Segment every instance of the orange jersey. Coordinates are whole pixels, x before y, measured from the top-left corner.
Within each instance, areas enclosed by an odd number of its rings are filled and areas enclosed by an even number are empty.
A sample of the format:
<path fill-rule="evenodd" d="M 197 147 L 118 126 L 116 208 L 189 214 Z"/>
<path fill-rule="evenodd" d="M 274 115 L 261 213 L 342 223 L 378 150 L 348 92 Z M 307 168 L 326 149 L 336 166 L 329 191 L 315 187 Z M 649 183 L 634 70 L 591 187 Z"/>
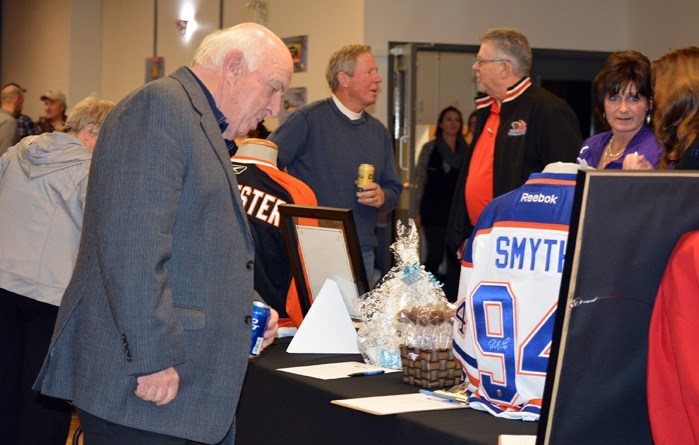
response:
<path fill-rule="evenodd" d="M 317 205 L 315 194 L 305 183 L 278 169 L 276 165 L 264 160 L 247 156 L 236 155 L 231 158 L 234 172 L 238 181 L 241 197 L 254 238 L 256 258 L 255 263 L 255 289 L 269 305 L 279 313 L 279 327 L 298 327 L 303 319 L 299 298 L 291 272 L 291 268 L 282 232 L 279 226 L 280 222 L 278 206 L 282 204 Z"/>

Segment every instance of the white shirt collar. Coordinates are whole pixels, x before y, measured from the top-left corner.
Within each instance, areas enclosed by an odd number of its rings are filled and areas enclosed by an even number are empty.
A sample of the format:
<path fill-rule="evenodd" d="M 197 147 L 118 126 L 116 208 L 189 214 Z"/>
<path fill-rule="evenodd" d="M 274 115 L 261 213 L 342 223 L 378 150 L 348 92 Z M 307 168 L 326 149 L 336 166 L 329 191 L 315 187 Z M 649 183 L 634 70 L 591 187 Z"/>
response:
<path fill-rule="evenodd" d="M 339 100 L 333 93 L 332 98 L 335 104 L 343 114 L 347 116 L 350 120 L 357 120 L 361 118 L 363 112 L 361 112 L 357 113 L 350 110 L 342 104 L 340 100 Z"/>

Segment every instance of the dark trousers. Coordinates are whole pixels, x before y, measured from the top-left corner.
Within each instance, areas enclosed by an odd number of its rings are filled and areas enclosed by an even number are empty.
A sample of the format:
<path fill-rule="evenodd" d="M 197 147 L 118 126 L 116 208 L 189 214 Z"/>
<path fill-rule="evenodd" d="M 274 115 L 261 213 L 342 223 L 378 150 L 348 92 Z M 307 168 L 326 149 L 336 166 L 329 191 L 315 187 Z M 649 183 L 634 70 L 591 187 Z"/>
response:
<path fill-rule="evenodd" d="M 446 274 L 439 274 L 438 271 L 443 260 L 445 260 L 446 246 L 446 228 L 441 226 L 423 225 L 422 228 L 424 232 L 427 252 L 424 265 L 426 270 L 431 273 L 444 284 L 443 289 L 448 300 L 454 303 L 457 298 L 458 282 L 460 271 L 460 265 L 454 254 L 450 252 L 446 255 L 447 267 Z"/>
<path fill-rule="evenodd" d="M 0 428 L 3 443 L 11 444 L 54 445 L 65 445 L 70 425 L 70 405 L 63 401 L 41 395 L 31 389 L 38 375 L 49 347 L 58 310 L 58 307 L 31 299 L 0 288 L 0 379 Z"/>
<path fill-rule="evenodd" d="M 83 433 L 83 437 L 84 445 L 122 445 L 126 444 L 131 445 L 197 445 L 201 443 L 195 442 L 184 439 L 128 427 L 114 423 L 93 415 L 77 408 L 77 411 Z"/>
<path fill-rule="evenodd" d="M 446 260 L 447 262 L 447 273 L 445 279 L 444 291 L 449 302 L 456 302 L 458 298 L 458 290 L 461 271 L 461 264 L 455 253 L 447 252 Z"/>
<path fill-rule="evenodd" d="M 438 271 L 441 264 L 444 258 L 446 245 L 445 239 L 446 233 L 446 227 L 425 225 L 422 227 L 425 236 L 426 248 L 425 269 L 434 275 L 439 278 Z"/>

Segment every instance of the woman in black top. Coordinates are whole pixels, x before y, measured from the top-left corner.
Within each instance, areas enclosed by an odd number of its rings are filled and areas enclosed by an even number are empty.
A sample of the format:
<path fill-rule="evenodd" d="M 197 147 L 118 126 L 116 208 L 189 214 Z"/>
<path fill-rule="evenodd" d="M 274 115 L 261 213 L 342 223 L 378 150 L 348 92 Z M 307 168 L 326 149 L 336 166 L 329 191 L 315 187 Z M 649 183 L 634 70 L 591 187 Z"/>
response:
<path fill-rule="evenodd" d="M 445 243 L 446 225 L 452 200 L 466 148 L 466 143 L 462 135 L 463 121 L 461 111 L 451 106 L 446 108 L 440 113 L 434 139 L 424 145 L 418 159 L 416 180 L 419 199 L 419 216 L 416 220 L 416 224 L 423 229 L 427 247 L 427 255 L 424 268 L 446 284 L 444 289 L 449 301 L 455 301 L 459 275 L 459 264 L 454 255 L 447 255 L 447 275 L 439 274 L 439 267 L 445 257 Z"/>

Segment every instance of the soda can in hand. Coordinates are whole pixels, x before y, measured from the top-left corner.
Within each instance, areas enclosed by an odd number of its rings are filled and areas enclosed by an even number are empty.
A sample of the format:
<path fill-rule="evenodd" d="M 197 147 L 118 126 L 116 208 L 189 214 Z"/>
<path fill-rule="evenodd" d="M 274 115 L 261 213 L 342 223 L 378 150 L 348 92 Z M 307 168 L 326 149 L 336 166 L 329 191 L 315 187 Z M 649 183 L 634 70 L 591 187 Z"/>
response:
<path fill-rule="evenodd" d="M 365 186 L 369 184 L 374 182 L 374 166 L 371 164 L 359 164 L 358 171 L 356 183 L 356 192 L 362 192 Z"/>
<path fill-rule="evenodd" d="M 269 306 L 262 302 L 258 301 L 254 301 L 253 306 L 251 322 L 252 322 L 252 335 L 250 349 L 250 356 L 259 356 L 261 351 L 267 322 L 271 312 Z"/>

